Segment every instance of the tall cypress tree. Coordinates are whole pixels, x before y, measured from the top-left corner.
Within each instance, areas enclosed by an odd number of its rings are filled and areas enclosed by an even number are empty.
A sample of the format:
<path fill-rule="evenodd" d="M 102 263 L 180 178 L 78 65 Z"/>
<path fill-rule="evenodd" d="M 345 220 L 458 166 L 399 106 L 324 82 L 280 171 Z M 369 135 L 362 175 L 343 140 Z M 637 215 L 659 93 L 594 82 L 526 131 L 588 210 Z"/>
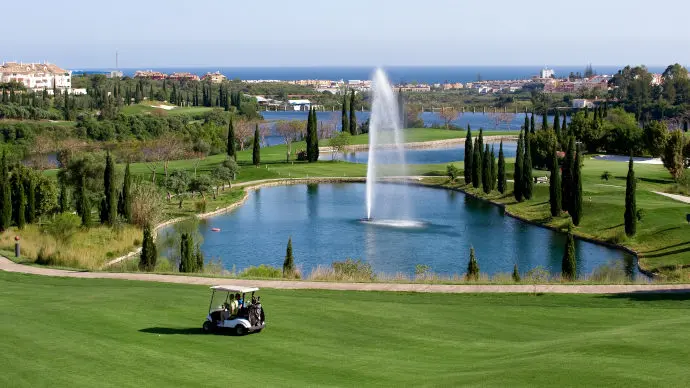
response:
<path fill-rule="evenodd" d="M 468 280 L 478 280 L 480 271 L 478 263 L 476 259 L 475 251 L 473 247 L 471 247 L 470 252 L 470 258 L 468 264 L 467 272 L 466 276 Z"/>
<path fill-rule="evenodd" d="M 260 139 L 259 128 L 258 124 L 256 124 L 255 129 L 253 147 L 252 160 L 254 165 L 257 166 L 260 164 Z"/>
<path fill-rule="evenodd" d="M 479 151 L 479 143 L 478 138 L 473 148 L 472 176 L 472 183 L 474 188 L 479 188 L 482 182 L 482 174 L 481 176 L 482 168 L 482 163 L 481 154 Z"/>
<path fill-rule="evenodd" d="M 490 155 L 491 165 L 491 189 L 492 191 L 496 189 L 497 183 L 497 177 L 498 173 L 497 168 L 497 163 L 494 148 L 492 144 Z"/>
<path fill-rule="evenodd" d="M 503 149 L 503 142 L 501 139 L 499 150 L 497 180 L 497 188 L 500 193 L 504 195 L 506 188 L 506 180 L 505 161 Z"/>
<path fill-rule="evenodd" d="M 560 114 L 558 110 L 555 111 L 554 119 L 553 128 L 557 139 L 559 139 L 561 135 L 560 116 Z"/>
<path fill-rule="evenodd" d="M 523 175 L 524 153 L 524 147 L 523 134 L 521 130 L 518 138 L 516 159 L 514 167 L 514 195 L 515 199 L 519 202 L 523 201 L 523 188 L 522 181 Z"/>
<path fill-rule="evenodd" d="M 464 157 L 464 176 L 466 185 L 472 183 L 472 173 L 473 151 L 472 137 L 471 130 L 468 123 L 467 136 L 466 134 Z"/>
<path fill-rule="evenodd" d="M 0 162 L 0 233 L 10 227 L 12 220 L 12 208 L 11 185 L 9 173 L 9 168 L 7 164 L 6 153 L 7 152 L 3 151 L 2 159 Z"/>
<path fill-rule="evenodd" d="M 352 136 L 357 135 L 357 122 L 355 110 L 355 93 L 354 89 L 351 93 L 350 99 L 349 116 L 349 131 Z"/>
<path fill-rule="evenodd" d="M 28 171 L 24 174 L 24 191 L 26 198 L 25 218 L 26 222 L 30 224 L 35 222 L 36 212 L 36 204 L 35 187 L 35 183 L 31 173 Z"/>
<path fill-rule="evenodd" d="M 157 260 L 157 249 L 152 234 L 150 225 L 147 224 L 144 228 L 143 233 L 143 237 L 142 248 L 140 256 L 139 269 L 142 271 L 151 271 L 155 269 Z"/>
<path fill-rule="evenodd" d="M 117 192 L 115 186 L 115 168 L 113 160 L 109 152 L 106 154 L 106 164 L 104 172 L 104 183 L 105 205 L 104 209 L 106 217 L 105 221 L 110 225 L 114 225 L 117 218 Z"/>
<path fill-rule="evenodd" d="M 551 159 L 550 172 L 550 184 L 549 188 L 550 200 L 550 205 L 551 215 L 555 217 L 559 216 L 561 212 L 561 208 L 562 204 L 561 201 L 561 180 L 559 168 L 557 152 L 557 148 L 554 143 Z"/>
<path fill-rule="evenodd" d="M 562 137 L 564 136 L 568 136 L 568 132 L 567 121 L 566 122 L 567 115 L 565 111 L 563 114 L 563 115 L 561 127 L 561 131 Z"/>
<path fill-rule="evenodd" d="M 582 187 L 581 166 L 582 162 L 582 157 L 581 152 L 577 152 L 573 172 L 573 185 L 572 208 L 571 215 L 575 226 L 579 225 L 581 221 L 583 209 L 582 208 L 583 204 L 582 199 L 583 192 Z"/>
<path fill-rule="evenodd" d="M 345 92 L 343 92 L 342 110 L 341 117 L 341 131 L 344 132 L 349 131 L 350 127 L 349 125 L 348 114 L 348 94 L 346 90 Z"/>
<path fill-rule="evenodd" d="M 228 129 L 227 146 L 227 155 L 235 160 L 236 160 L 237 156 L 236 153 L 235 136 L 234 125 L 232 117 L 231 116 L 229 123 Z"/>
<path fill-rule="evenodd" d="M 534 111 L 532 111 L 530 119 L 530 127 L 529 132 L 533 134 L 535 133 L 535 124 Z M 525 130 L 525 133 L 527 133 L 527 130 Z"/>
<path fill-rule="evenodd" d="M 577 266 L 577 262 L 575 250 L 575 244 L 573 235 L 572 230 L 572 226 L 569 226 L 566 241 L 564 253 L 562 260 L 562 276 L 564 280 L 572 281 L 576 279 Z"/>
<path fill-rule="evenodd" d="M 23 179 L 20 166 L 18 166 L 14 169 L 13 178 L 13 188 L 12 197 L 14 201 L 12 207 L 13 211 L 13 216 L 15 224 L 18 228 L 22 229 L 26 223 L 25 219 L 26 211 L 26 199 L 24 189 Z"/>
<path fill-rule="evenodd" d="M 626 181 L 625 211 L 624 216 L 625 231 L 627 236 L 634 236 L 636 233 L 637 214 L 636 203 L 636 182 L 633 164 L 632 155 L 629 161 L 629 168 Z"/>
<path fill-rule="evenodd" d="M 530 126 L 530 122 L 529 117 L 526 112 L 525 114 L 523 128 L 523 130 L 528 131 L 529 131 Z"/>
<path fill-rule="evenodd" d="M 532 168 L 531 145 L 531 135 L 526 133 L 524 140 L 524 149 L 525 147 L 524 156 L 523 177 L 521 181 L 523 186 L 523 190 L 522 194 L 525 200 L 530 200 L 532 197 L 533 189 Z"/>
<path fill-rule="evenodd" d="M 77 190 L 78 192 L 78 212 L 81 217 L 82 221 L 82 226 L 89 227 L 91 222 L 91 208 L 86 190 L 86 181 L 85 176 L 82 176 Z"/>
<path fill-rule="evenodd" d="M 478 145 L 480 158 L 483 162 L 484 145 L 483 136 L 483 128 L 480 128 L 480 130 L 478 138 Z"/>
<path fill-rule="evenodd" d="M 187 233 L 182 233 L 180 243 L 180 257 L 179 272 L 186 273 L 195 272 L 195 263 L 193 245 L 193 238 Z"/>
<path fill-rule="evenodd" d="M 312 123 L 311 128 L 312 132 L 311 137 L 311 143 L 312 151 L 311 153 L 312 157 L 310 162 L 317 162 L 319 157 L 318 133 L 318 124 L 316 110 L 314 107 L 311 112 L 311 117 Z"/>
<path fill-rule="evenodd" d="M 122 198 L 123 204 L 122 211 L 122 215 L 127 222 L 132 222 L 132 205 L 131 182 L 130 165 L 131 164 L 127 163 L 125 170 L 122 192 Z"/>
<path fill-rule="evenodd" d="M 542 130 L 547 130 L 548 128 L 547 110 L 546 108 L 543 113 L 542 120 Z"/>
<path fill-rule="evenodd" d="M 573 174 L 575 153 L 575 142 L 573 137 L 569 137 L 568 146 L 566 152 L 562 169 L 562 177 L 561 181 L 562 189 L 562 209 L 570 213 L 572 209 L 570 207 L 572 202 L 573 178 L 572 180 Z"/>
<path fill-rule="evenodd" d="M 63 213 L 69 210 L 69 200 L 68 195 L 67 186 L 61 179 L 59 183 L 60 188 L 58 200 L 58 205 L 60 213 Z"/>
<path fill-rule="evenodd" d="M 488 144 L 487 144 L 484 151 L 483 155 L 482 164 L 482 186 L 485 193 L 490 193 L 492 184 L 491 183 L 492 172 L 491 170 L 492 166 L 491 162 L 491 158 Z"/>
<path fill-rule="evenodd" d="M 283 277 L 292 277 L 295 275 L 294 260 L 291 238 L 290 236 L 287 244 L 286 253 L 283 265 Z"/>
<path fill-rule="evenodd" d="M 305 141 L 306 141 L 306 145 L 307 161 L 310 162 L 313 158 L 313 154 L 312 156 L 313 151 L 312 128 L 313 123 L 311 110 L 310 108 L 308 115 L 307 121 Z M 347 126 L 344 131 L 348 131 Z"/>

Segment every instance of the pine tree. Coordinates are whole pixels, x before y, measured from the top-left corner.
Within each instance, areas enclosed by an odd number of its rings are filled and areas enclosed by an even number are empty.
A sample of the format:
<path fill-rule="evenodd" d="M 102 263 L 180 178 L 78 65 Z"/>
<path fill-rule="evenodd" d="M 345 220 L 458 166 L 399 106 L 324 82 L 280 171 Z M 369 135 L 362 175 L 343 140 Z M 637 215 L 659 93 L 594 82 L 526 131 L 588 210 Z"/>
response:
<path fill-rule="evenodd" d="M 561 208 L 562 204 L 561 199 L 562 190 L 561 185 L 561 178 L 559 168 L 558 158 L 557 153 L 557 148 L 554 143 L 551 159 L 550 174 L 550 205 L 551 215 L 555 217 L 559 216 L 561 212 Z"/>
<path fill-rule="evenodd" d="M 547 130 L 548 128 L 547 110 L 545 109 L 542 116 L 542 130 Z"/>
<path fill-rule="evenodd" d="M 481 154 L 479 150 L 480 149 L 478 138 L 473 148 L 472 176 L 472 183 L 474 188 L 479 188 L 482 182 L 482 174 L 481 176 L 482 168 L 482 163 Z"/>
<path fill-rule="evenodd" d="M 522 130 L 519 135 L 517 146 L 516 160 L 514 167 L 514 196 L 517 202 L 523 202 L 523 185 L 522 185 L 524 157 L 524 142 Z"/>
<path fill-rule="evenodd" d="M 636 204 L 636 180 L 633 165 L 632 155 L 629 161 L 629 168 L 626 181 L 625 211 L 624 216 L 625 231 L 627 236 L 634 236 L 636 233 L 637 213 Z"/>
<path fill-rule="evenodd" d="M 505 159 L 503 149 L 503 142 L 501 139 L 499 150 L 497 178 L 497 188 L 500 193 L 503 194 L 505 193 L 507 187 L 505 165 Z"/>
<path fill-rule="evenodd" d="M 569 226 L 568 231 L 563 258 L 562 259 L 562 278 L 565 280 L 572 281 L 576 279 L 577 265 L 576 255 L 575 250 L 575 244 L 573 235 L 572 230 L 572 226 Z"/>
<path fill-rule="evenodd" d="M 479 277 L 480 269 L 478 263 L 476 259 L 475 251 L 472 246 L 470 249 L 470 258 L 468 264 L 466 278 L 467 276 L 467 280 L 472 280 L 476 281 Z"/>
<path fill-rule="evenodd" d="M 26 223 L 30 224 L 35 222 L 36 212 L 35 182 L 30 172 L 24 173 L 24 191 L 26 198 L 26 206 L 25 210 L 26 212 L 25 217 Z"/>
<path fill-rule="evenodd" d="M 157 261 L 157 250 L 152 234 L 150 225 L 147 224 L 144 228 L 143 233 L 143 237 L 142 248 L 140 256 L 139 269 L 142 271 L 152 271 L 155 269 Z"/>
<path fill-rule="evenodd" d="M 572 209 L 570 213 L 574 225 L 577 226 L 581 223 L 583 209 L 582 208 L 583 204 L 582 199 L 583 192 L 582 187 L 581 166 L 582 162 L 582 157 L 581 152 L 577 152 L 577 154 L 574 165 L 573 176 Z"/>
<path fill-rule="evenodd" d="M 236 160 L 237 156 L 236 155 L 235 134 L 233 120 L 231 116 L 228 129 L 227 146 L 227 155 L 235 160 Z"/>
<path fill-rule="evenodd" d="M 489 148 L 488 144 L 487 144 L 484 151 L 483 155 L 482 166 L 482 185 L 483 191 L 487 194 L 491 192 L 491 178 L 492 174 L 491 170 L 492 166 L 490 157 Z"/>
<path fill-rule="evenodd" d="M 355 110 L 355 93 L 354 89 L 351 93 L 350 99 L 349 114 L 349 131 L 352 136 L 357 135 L 357 122 Z"/>
<path fill-rule="evenodd" d="M 252 156 L 253 164 L 257 167 L 260 163 L 260 140 L 259 127 L 257 123 L 255 127 L 253 150 Z"/>
<path fill-rule="evenodd" d="M 91 208 L 89 203 L 88 196 L 86 190 L 86 181 L 85 176 L 82 176 L 78 187 L 78 199 L 79 201 L 77 210 L 82 220 L 82 226 L 89 227 L 91 222 Z"/>
<path fill-rule="evenodd" d="M 11 185 L 6 156 L 6 151 L 3 151 L 2 159 L 0 163 L 0 232 L 2 232 L 9 228 L 12 222 L 12 206 Z"/>
<path fill-rule="evenodd" d="M 106 154 L 106 164 L 104 172 L 104 176 L 105 212 L 106 215 L 105 222 L 110 225 L 114 225 L 117 219 L 117 193 L 115 185 L 115 168 L 113 160 L 109 152 Z"/>
<path fill-rule="evenodd" d="M 122 201 L 123 203 L 121 216 L 128 222 L 132 222 L 132 205 L 131 182 L 130 165 L 128 162 L 125 169 L 125 172 L 122 191 L 121 190 Z"/>
<path fill-rule="evenodd" d="M 471 130 L 468 125 L 467 133 L 465 143 L 464 166 L 464 172 L 465 184 L 467 185 L 472 183 L 472 177 L 473 147 Z"/>
<path fill-rule="evenodd" d="M 26 199 L 24 189 L 23 179 L 20 166 L 14 169 L 13 178 L 13 188 L 12 197 L 14 201 L 12 208 L 13 208 L 14 212 L 13 216 L 15 225 L 22 230 L 26 222 L 25 220 L 26 210 Z"/>
<path fill-rule="evenodd" d="M 350 125 L 349 127 L 348 112 L 348 94 L 346 90 L 343 94 L 342 108 L 341 119 L 341 131 L 344 132 L 349 131 Z"/>
<path fill-rule="evenodd" d="M 575 153 L 574 155 L 575 143 L 574 138 L 570 136 L 562 168 L 562 177 L 561 181 L 562 191 L 561 201 L 563 211 L 572 212 L 570 206 L 572 202 L 573 178 L 574 163 Z"/>
<path fill-rule="evenodd" d="M 533 134 L 534 134 L 536 130 L 535 128 L 535 124 L 534 111 L 532 111 L 530 119 L 530 127 L 529 132 Z M 525 130 L 525 133 L 527 133 L 527 130 Z"/>
<path fill-rule="evenodd" d="M 287 244 L 286 253 L 283 265 L 283 277 L 292 278 L 295 274 L 294 261 L 291 237 L 290 237 Z"/>
<path fill-rule="evenodd" d="M 512 277 L 513 281 L 517 283 L 521 281 L 520 273 L 519 273 L 517 264 L 515 264 L 514 267 Z"/>
<path fill-rule="evenodd" d="M 529 200 L 532 198 L 533 188 L 532 168 L 531 145 L 531 138 L 530 134 L 526 134 L 524 140 L 524 147 L 525 149 L 524 154 L 523 177 L 521 180 L 523 187 L 522 194 L 525 200 Z"/>

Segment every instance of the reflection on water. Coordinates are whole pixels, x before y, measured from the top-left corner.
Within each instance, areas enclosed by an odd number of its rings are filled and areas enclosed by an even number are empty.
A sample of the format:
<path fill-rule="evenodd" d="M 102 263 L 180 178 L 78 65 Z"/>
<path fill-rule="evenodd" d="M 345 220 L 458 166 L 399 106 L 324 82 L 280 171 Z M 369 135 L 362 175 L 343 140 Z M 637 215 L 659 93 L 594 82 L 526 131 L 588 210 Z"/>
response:
<path fill-rule="evenodd" d="M 541 266 L 553 274 L 560 274 L 565 239 L 564 235 L 518 221 L 502 214 L 501 208 L 456 192 L 410 185 L 408 192 L 411 197 L 416 220 L 428 222 L 425 228 L 388 228 L 359 222 L 364 213 L 364 184 L 348 183 L 343 184 L 295 185 L 265 188 L 250 192 L 247 203 L 230 213 L 209 219 L 200 229 L 204 237 L 202 248 L 207 258 L 221 260 L 225 267 L 242 269 L 252 265 L 266 264 L 281 267 L 288 238 L 292 237 L 295 261 L 307 275 L 312 268 L 348 258 L 365 260 L 378 272 L 414 274 L 415 264 L 429 265 L 433 272 L 449 275 L 465 273 L 471 245 L 475 249 L 481 272 L 489 274 L 510 273 L 516 263 L 522 273 Z M 639 276 L 635 258 L 621 251 L 576 240 L 579 274 L 591 274 L 598 269 L 610 273 L 612 263 L 623 272 L 633 277 Z M 395 198 L 397 185 L 380 185 L 381 198 Z M 396 202 L 391 199 L 389 208 L 393 213 Z M 212 233 L 210 228 L 220 228 L 222 232 Z M 378 219 L 394 218 L 389 215 Z"/>

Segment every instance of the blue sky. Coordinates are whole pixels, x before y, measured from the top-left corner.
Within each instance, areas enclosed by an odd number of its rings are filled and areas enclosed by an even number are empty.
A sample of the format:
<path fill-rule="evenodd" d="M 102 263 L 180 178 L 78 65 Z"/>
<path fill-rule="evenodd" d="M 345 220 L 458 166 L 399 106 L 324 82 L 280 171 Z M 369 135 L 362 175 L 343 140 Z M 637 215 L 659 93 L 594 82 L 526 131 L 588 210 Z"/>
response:
<path fill-rule="evenodd" d="M 632 64 L 663 65 L 676 62 L 690 65 L 690 35 L 687 31 L 690 3 L 679 0 L 583 0 L 571 2 L 536 0 L 422 0 L 302 0 L 296 1 L 274 0 L 248 1 L 222 0 L 121 0 L 113 2 L 86 0 L 68 0 L 57 3 L 46 0 L 34 0 L 29 3 L 10 1 L 2 6 L 4 34 L 0 34 L 0 60 L 48 61 L 72 68 L 111 67 L 114 63 L 114 51 L 120 51 L 120 67 L 207 66 L 325 66 L 388 65 L 487 65 L 584 64 L 609 65 Z"/>

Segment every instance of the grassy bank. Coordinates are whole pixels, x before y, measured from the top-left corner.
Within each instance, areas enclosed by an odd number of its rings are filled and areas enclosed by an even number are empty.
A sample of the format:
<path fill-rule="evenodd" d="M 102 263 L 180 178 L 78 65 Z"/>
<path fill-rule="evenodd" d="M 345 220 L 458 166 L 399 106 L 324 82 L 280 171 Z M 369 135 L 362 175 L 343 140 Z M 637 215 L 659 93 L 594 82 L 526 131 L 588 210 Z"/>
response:
<path fill-rule="evenodd" d="M 685 219 L 685 215 L 690 209 L 688 205 L 651 192 L 668 190 L 674 183 L 664 166 L 647 164 L 635 164 L 636 175 L 638 179 L 637 190 L 637 207 L 644 210 L 644 217 L 638 224 L 638 234 L 631 238 L 625 237 L 623 221 L 627 167 L 627 163 L 604 161 L 586 158 L 582 169 L 583 177 L 583 219 L 581 225 L 574 230 L 577 234 L 586 237 L 615 244 L 621 244 L 639 253 L 641 267 L 650 271 L 663 273 L 677 270 L 679 266 L 690 267 L 690 227 Z M 569 221 L 567 216 L 552 218 L 550 214 L 548 184 L 535 185 L 533 200 L 517 203 L 512 195 L 512 184 L 509 182 L 510 194 L 501 195 L 497 192 L 487 195 L 480 190 L 465 187 L 462 183 L 447 184 L 447 179 L 438 179 L 435 181 L 448 187 L 460 188 L 480 197 L 506 205 L 507 211 L 521 218 L 537 223 L 565 230 Z M 601 176 L 604 171 L 609 171 L 612 176 L 608 181 L 602 181 Z M 508 163 L 508 170 L 512 176 L 513 167 L 512 163 Z M 535 171 L 535 175 L 548 175 L 548 172 Z"/>
<path fill-rule="evenodd" d="M 688 296 L 668 294 L 650 295 L 456 295 L 364 292 L 260 290 L 268 324 L 264 332 L 244 337 L 198 334 L 208 306 L 208 287 L 107 280 L 71 279 L 0 273 L 0 337 L 1 386 L 15 387 L 32 386 L 98 387 L 147 386 L 227 386 L 228 382 L 249 379 L 257 386 L 390 386 L 413 385 L 446 386 L 468 385 L 495 386 L 683 386 L 687 380 L 690 334 L 685 328 L 690 322 Z"/>

